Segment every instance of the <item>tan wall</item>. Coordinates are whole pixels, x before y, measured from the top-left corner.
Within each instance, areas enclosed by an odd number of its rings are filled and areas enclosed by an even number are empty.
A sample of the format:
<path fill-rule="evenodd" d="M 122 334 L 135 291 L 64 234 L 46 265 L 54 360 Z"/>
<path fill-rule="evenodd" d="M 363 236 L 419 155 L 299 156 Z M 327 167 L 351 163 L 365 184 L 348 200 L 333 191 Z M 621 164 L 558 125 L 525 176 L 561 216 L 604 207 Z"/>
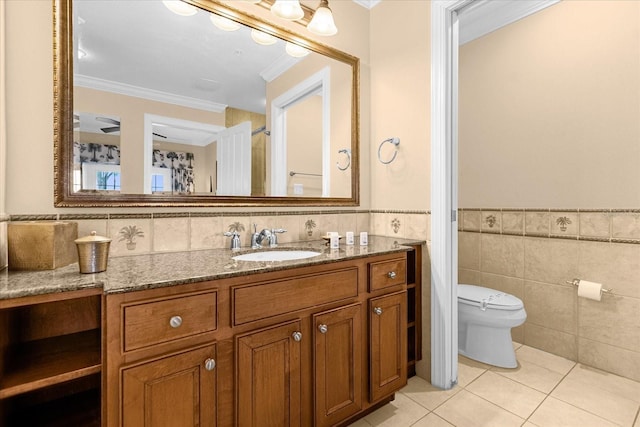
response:
<path fill-rule="evenodd" d="M 316 120 L 306 120 L 307 117 L 322 117 L 322 98 L 318 96 L 311 96 L 303 101 L 289 108 L 287 112 L 287 139 L 291 142 L 287 147 L 287 171 L 292 171 L 310 174 L 317 174 L 322 175 L 322 129 L 321 122 Z M 294 195 L 294 184 L 302 184 L 304 192 L 302 196 L 317 197 L 322 196 L 322 177 L 299 175 L 291 176 L 287 175 L 287 195 Z"/>
<path fill-rule="evenodd" d="M 462 46 L 460 50 L 460 96 L 459 179 L 461 207 L 554 207 L 563 208 L 640 207 L 640 49 L 640 1 L 564 1 L 523 20 Z"/>
<path fill-rule="evenodd" d="M 6 213 L 13 214 L 105 211 L 105 209 L 54 209 L 53 204 L 53 125 L 52 36 L 51 32 L 52 4 L 47 0 L 3 2 L 6 9 L 6 27 L 7 38 L 6 59 L 7 87 L 6 99 L 7 105 L 7 144 Z M 364 152 L 368 154 L 369 104 L 368 64 L 369 60 L 369 11 L 351 2 L 337 2 L 332 5 L 340 33 L 332 38 L 311 37 L 362 58 L 364 71 L 361 87 L 362 101 L 361 117 Z M 369 176 L 366 166 L 361 173 L 361 208 L 369 208 Z M 244 8 L 252 13 L 273 20 L 269 12 L 253 5 L 241 2 L 231 2 L 233 7 Z M 309 36 L 308 32 L 300 25 L 282 21 L 282 25 Z M 136 212 L 148 212 L 167 211 L 167 209 L 130 209 Z"/>
<path fill-rule="evenodd" d="M 370 157 L 372 196 L 372 208 L 391 210 L 402 209 L 427 210 L 430 206 L 430 28 L 428 24 L 430 17 L 430 1 L 394 0 L 380 2 L 371 12 L 371 81 L 372 117 Z M 378 161 L 377 151 L 381 142 L 389 137 L 399 137 L 401 141 L 398 155 L 393 163 L 385 165 Z M 383 147 L 384 161 L 388 160 L 392 154 L 386 151 L 390 146 Z"/>

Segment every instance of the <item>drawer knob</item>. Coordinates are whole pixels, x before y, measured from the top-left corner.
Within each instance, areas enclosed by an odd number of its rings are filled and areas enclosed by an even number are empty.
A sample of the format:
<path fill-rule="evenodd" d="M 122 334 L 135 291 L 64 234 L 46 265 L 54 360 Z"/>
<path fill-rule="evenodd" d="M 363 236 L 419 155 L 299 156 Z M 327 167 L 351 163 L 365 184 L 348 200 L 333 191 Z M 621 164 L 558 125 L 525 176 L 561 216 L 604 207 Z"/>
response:
<path fill-rule="evenodd" d="M 397 275 L 395 271 L 390 271 L 391 272 L 388 272 L 387 276 L 389 277 L 387 278 L 394 279 Z"/>
<path fill-rule="evenodd" d="M 326 334 L 328 330 L 328 326 L 324 324 L 320 324 L 318 327 L 318 329 L 322 334 Z"/>
<path fill-rule="evenodd" d="M 292 339 L 293 337 L 294 341 L 298 342 L 302 340 L 302 333 L 298 331 L 297 331 L 292 334 Z"/>
<path fill-rule="evenodd" d="M 204 363 L 205 368 L 207 371 L 211 371 L 216 367 L 216 363 L 214 359 L 210 358 L 207 358 Z"/>
<path fill-rule="evenodd" d="M 181 316 L 174 316 L 172 317 L 171 318 L 169 323 L 172 328 L 177 328 L 182 325 L 182 320 Z"/>
<path fill-rule="evenodd" d="M 380 307 L 375 307 L 373 310 L 373 312 L 377 315 L 381 315 L 383 313 L 383 309 Z"/>

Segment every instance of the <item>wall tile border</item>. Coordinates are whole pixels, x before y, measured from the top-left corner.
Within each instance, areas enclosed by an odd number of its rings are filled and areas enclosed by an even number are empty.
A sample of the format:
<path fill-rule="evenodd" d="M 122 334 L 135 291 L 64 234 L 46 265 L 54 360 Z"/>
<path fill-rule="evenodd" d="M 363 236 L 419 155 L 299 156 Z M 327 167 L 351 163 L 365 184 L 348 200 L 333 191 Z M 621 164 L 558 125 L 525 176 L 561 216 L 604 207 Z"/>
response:
<path fill-rule="evenodd" d="M 458 212 L 459 223 L 458 230 L 466 232 L 492 234 L 545 238 L 571 240 L 631 244 L 640 244 L 640 238 L 622 238 L 618 235 L 614 237 L 614 231 L 611 225 L 621 215 L 633 213 L 640 214 L 640 209 L 627 208 L 623 209 L 599 209 L 587 208 L 583 209 L 561 208 L 460 208 Z M 580 213 L 585 214 L 603 213 L 608 215 L 609 227 L 609 233 L 602 236 L 583 235 L 586 232 L 580 230 Z M 496 227 L 486 227 L 486 220 L 487 216 L 495 216 L 495 224 L 502 224 L 502 213 L 525 213 L 523 232 L 508 230 Z M 550 224 L 549 231 L 543 230 L 527 231 L 527 222 L 526 217 L 527 213 L 549 214 Z M 462 221 L 465 212 L 480 212 L 481 221 L 479 228 L 470 222 Z"/>
<path fill-rule="evenodd" d="M 119 219 L 140 219 L 163 218 L 184 218 L 223 217 L 278 216 L 305 215 L 352 214 L 368 214 L 376 212 L 407 214 L 430 214 L 430 211 L 382 211 L 360 210 L 314 210 L 312 211 L 253 211 L 237 212 L 233 211 L 199 212 L 172 212 L 150 213 L 135 213 L 75 214 L 26 214 L 0 215 L 0 222 L 11 221 L 45 221 L 68 220 L 96 220 Z"/>

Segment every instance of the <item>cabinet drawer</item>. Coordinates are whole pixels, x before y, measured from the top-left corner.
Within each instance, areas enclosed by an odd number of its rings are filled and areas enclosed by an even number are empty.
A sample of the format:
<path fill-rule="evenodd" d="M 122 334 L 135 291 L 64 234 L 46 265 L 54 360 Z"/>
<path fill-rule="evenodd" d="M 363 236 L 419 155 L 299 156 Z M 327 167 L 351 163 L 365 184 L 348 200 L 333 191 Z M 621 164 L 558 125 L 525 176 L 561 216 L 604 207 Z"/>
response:
<path fill-rule="evenodd" d="M 406 258 L 400 258 L 391 260 L 373 263 L 369 264 L 369 291 L 373 291 L 404 284 L 406 281 Z"/>
<path fill-rule="evenodd" d="M 232 288 L 233 308 L 233 320 L 234 326 L 319 305 L 358 296 L 358 267 L 347 269 L 312 275 L 299 276 L 295 278 L 236 287 Z"/>
<path fill-rule="evenodd" d="M 123 307 L 123 348 L 125 352 L 201 333 L 215 331 L 217 327 L 217 291 L 211 291 L 203 293 L 184 295 L 158 300 L 135 303 Z"/>

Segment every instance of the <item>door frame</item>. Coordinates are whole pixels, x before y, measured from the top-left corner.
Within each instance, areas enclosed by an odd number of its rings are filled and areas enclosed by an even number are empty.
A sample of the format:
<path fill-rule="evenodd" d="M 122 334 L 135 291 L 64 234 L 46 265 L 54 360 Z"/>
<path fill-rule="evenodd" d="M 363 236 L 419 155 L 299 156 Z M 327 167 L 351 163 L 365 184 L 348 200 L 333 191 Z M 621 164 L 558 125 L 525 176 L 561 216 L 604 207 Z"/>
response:
<path fill-rule="evenodd" d="M 458 93 L 458 57 L 459 39 L 467 42 L 532 14 L 559 2 L 561 0 L 523 0 L 504 2 L 493 2 L 489 0 L 442 0 L 431 2 L 431 381 L 434 386 L 448 390 L 457 384 L 457 355 L 458 351 L 457 330 L 458 323 L 457 306 L 458 261 L 457 240 L 458 183 L 457 157 Z"/>

